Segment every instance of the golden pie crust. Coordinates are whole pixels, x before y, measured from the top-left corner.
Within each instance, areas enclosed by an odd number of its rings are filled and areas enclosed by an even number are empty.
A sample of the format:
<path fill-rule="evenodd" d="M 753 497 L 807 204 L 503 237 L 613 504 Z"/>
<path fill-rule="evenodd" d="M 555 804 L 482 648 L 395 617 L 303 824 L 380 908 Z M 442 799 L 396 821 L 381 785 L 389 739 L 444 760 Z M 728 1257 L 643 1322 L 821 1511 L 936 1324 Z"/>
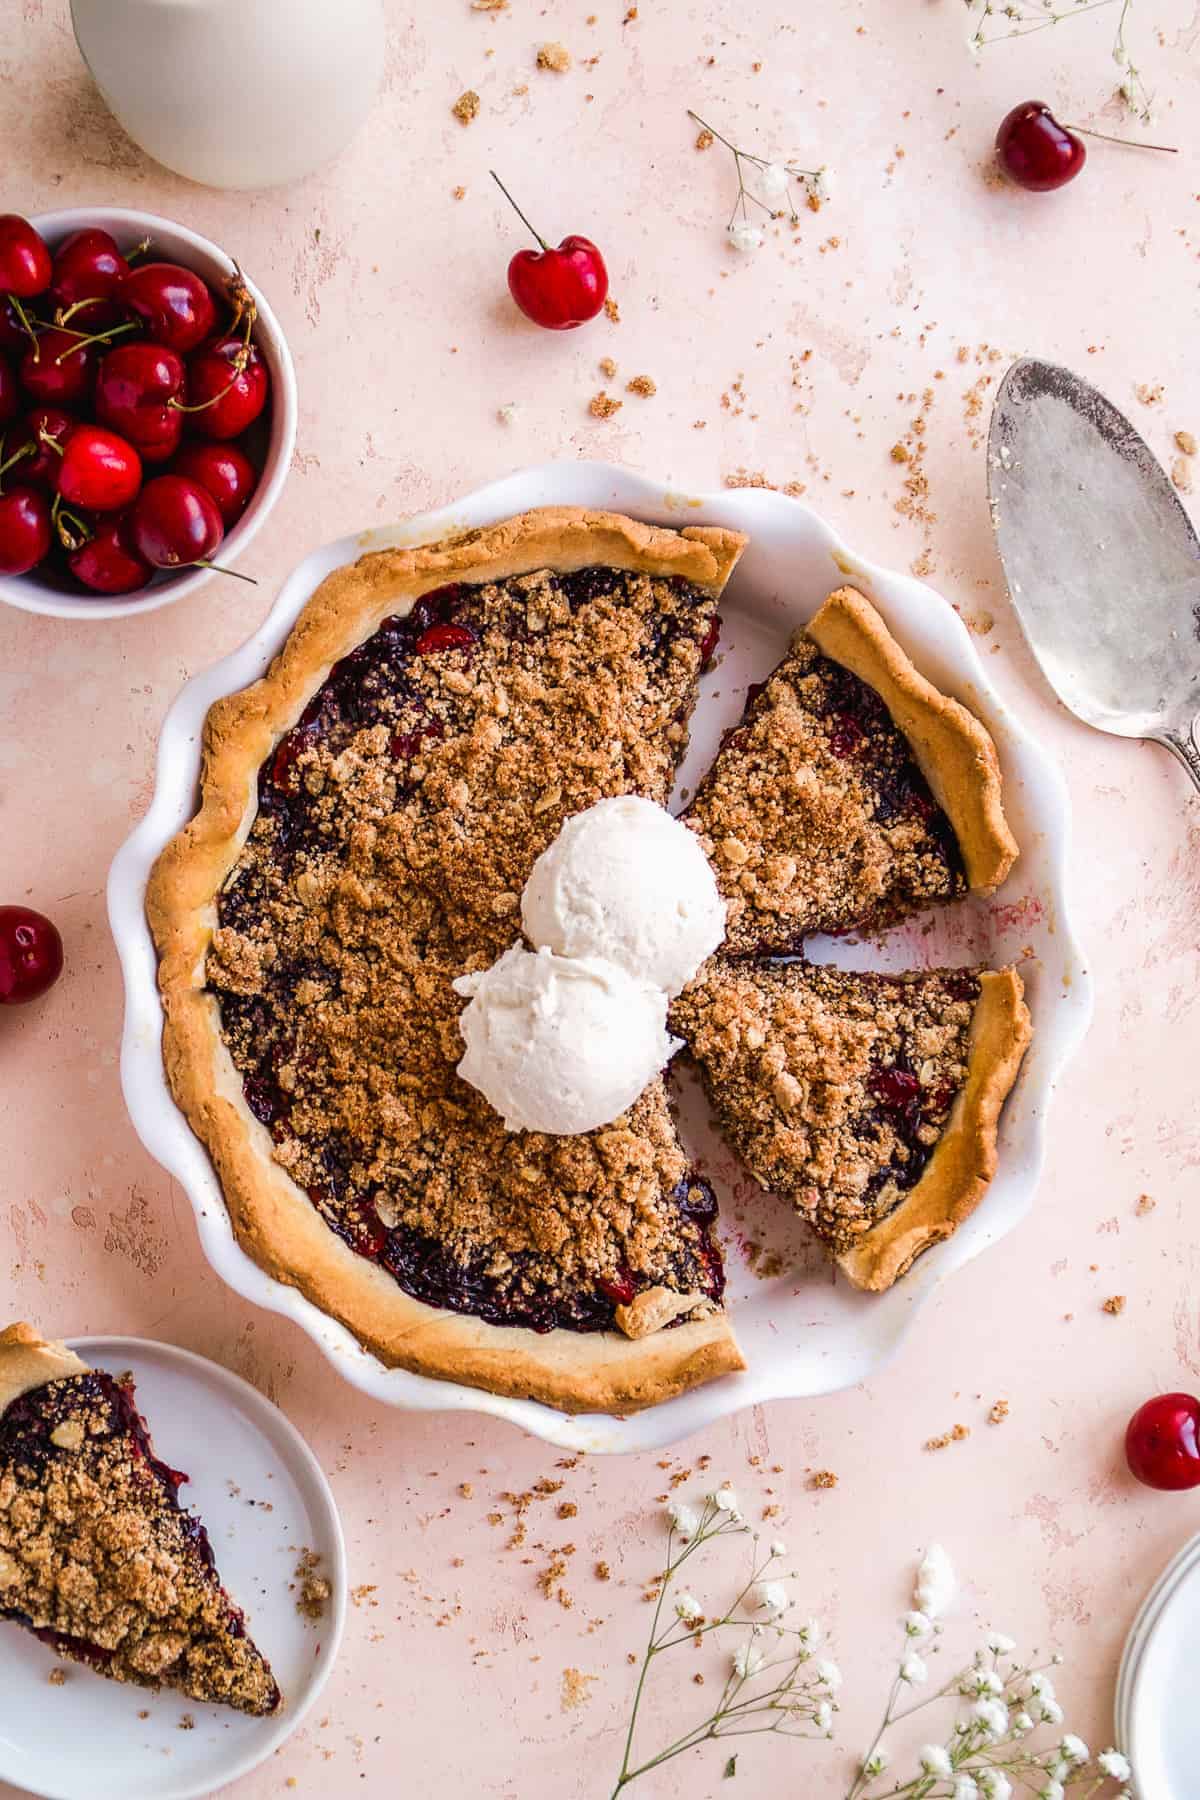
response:
<path fill-rule="evenodd" d="M 200 811 L 159 856 L 147 889 L 147 914 L 159 950 L 166 1070 L 174 1096 L 214 1161 L 238 1243 L 274 1278 L 297 1288 L 388 1365 L 579 1411 L 624 1412 L 642 1408 L 745 1365 L 725 1315 L 718 1311 L 640 1336 L 505 1327 L 426 1305 L 331 1232 L 306 1195 L 271 1157 L 271 1136 L 246 1105 L 239 1074 L 221 1036 L 218 1002 L 206 989 L 206 958 L 217 923 L 217 899 L 257 813 L 257 772 L 339 660 L 374 633 L 386 616 L 406 612 L 421 595 L 453 581 L 499 581 L 544 569 L 562 573 L 598 564 L 687 582 L 719 594 L 745 545 L 741 534 L 716 528 L 659 529 L 610 513 L 567 507 L 536 510 L 445 543 L 374 553 L 329 576 L 318 588 L 265 676 L 246 690 L 215 703 L 203 732 Z"/>
<path fill-rule="evenodd" d="M 52 1381 L 87 1372 L 89 1366 L 63 1343 L 46 1339 L 30 1323 L 18 1322 L 0 1330 L 0 1415 L 18 1397 Z"/>

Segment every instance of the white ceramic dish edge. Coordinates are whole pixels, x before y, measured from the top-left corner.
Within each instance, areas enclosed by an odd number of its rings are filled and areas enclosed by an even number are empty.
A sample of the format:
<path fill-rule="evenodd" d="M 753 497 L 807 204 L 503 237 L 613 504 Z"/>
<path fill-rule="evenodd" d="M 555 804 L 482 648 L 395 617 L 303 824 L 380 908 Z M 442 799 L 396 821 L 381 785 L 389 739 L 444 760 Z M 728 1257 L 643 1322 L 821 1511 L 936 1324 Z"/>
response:
<path fill-rule="evenodd" d="M 1029 1210 L 1044 1157 L 1046 1115 L 1055 1083 L 1086 1032 L 1091 1012 L 1091 981 L 1070 927 L 1067 906 L 1068 799 L 1060 772 L 1013 719 L 989 683 L 968 632 L 948 603 L 923 583 L 857 557 L 807 506 L 775 493 L 755 489 L 687 496 L 625 469 L 585 462 L 540 465 L 494 482 L 446 508 L 408 520 L 402 526 L 346 537 L 311 554 L 288 579 L 268 617 L 239 649 L 189 682 L 167 716 L 160 741 L 155 794 L 148 813 L 118 853 L 108 879 L 109 915 L 127 986 L 121 1076 L 130 1116 L 146 1147 L 181 1183 L 193 1201 L 204 1251 L 221 1277 L 243 1296 L 299 1323 L 351 1383 L 387 1404 L 419 1410 L 461 1410 L 493 1413 L 563 1448 L 599 1452 L 632 1451 L 669 1444 L 743 1407 L 773 1399 L 836 1391 L 866 1378 L 896 1350 L 923 1302 L 952 1272 L 1015 1225 Z M 930 677 L 974 705 L 994 731 L 1010 791 L 1021 793 L 1026 821 L 1022 861 L 1038 867 L 1045 910 L 1035 1044 L 1006 1113 L 1000 1170 L 982 1207 L 951 1240 L 926 1257 L 889 1296 L 868 1299 L 861 1332 L 833 1358 L 812 1351 L 751 1355 L 749 1369 L 629 1418 L 572 1417 L 530 1400 L 516 1400 L 384 1367 L 300 1294 L 270 1278 L 237 1246 L 208 1156 L 173 1102 L 162 1066 L 155 952 L 144 916 L 145 885 L 156 854 L 194 811 L 203 718 L 214 699 L 245 686 L 265 669 L 315 585 L 329 572 L 370 549 L 429 541 L 545 503 L 605 506 L 670 525 L 713 522 L 781 538 L 817 565 L 822 592 L 848 578 L 866 587 Z M 781 585 L 791 587 L 792 550 L 781 550 Z M 806 615 L 784 601 L 796 623 Z"/>
<path fill-rule="evenodd" d="M 255 337 L 272 379 L 270 441 L 260 481 L 242 518 L 232 527 L 221 545 L 221 556 L 226 560 L 241 556 L 257 533 L 277 501 L 290 470 L 297 432 L 297 398 L 294 366 L 284 333 L 272 309 L 253 281 L 244 277 L 259 310 Z M 121 243 L 149 236 L 164 255 L 186 264 L 211 281 L 222 281 L 236 272 L 232 259 L 217 244 L 177 222 L 133 209 L 99 206 L 81 206 L 38 215 L 30 221 L 53 246 L 75 230 L 97 228 L 109 231 Z M 42 585 L 28 577 L 0 577 L 0 600 L 18 609 L 45 616 L 92 621 L 150 613 L 195 593 L 215 572 L 198 568 L 153 584 L 132 595 L 109 597 L 74 594 Z M 158 472 L 150 466 L 147 478 Z"/>

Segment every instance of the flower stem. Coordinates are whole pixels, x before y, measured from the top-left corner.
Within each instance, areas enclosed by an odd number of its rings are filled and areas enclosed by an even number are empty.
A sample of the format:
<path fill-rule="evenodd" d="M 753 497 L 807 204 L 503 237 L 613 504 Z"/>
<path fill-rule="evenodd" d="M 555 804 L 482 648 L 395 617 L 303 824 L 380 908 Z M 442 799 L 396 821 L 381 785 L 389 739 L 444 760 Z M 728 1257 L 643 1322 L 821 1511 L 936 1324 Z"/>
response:
<path fill-rule="evenodd" d="M 490 170 L 493 179 L 526 227 L 544 252 L 548 251 L 550 247 L 546 241 L 531 223 L 494 170 Z"/>

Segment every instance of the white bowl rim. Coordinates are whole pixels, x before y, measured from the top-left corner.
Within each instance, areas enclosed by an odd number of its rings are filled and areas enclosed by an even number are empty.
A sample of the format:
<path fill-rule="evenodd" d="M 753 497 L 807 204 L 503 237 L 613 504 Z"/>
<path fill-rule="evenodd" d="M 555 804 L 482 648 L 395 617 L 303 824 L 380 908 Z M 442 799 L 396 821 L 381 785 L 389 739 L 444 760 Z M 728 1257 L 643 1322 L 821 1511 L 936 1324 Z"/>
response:
<path fill-rule="evenodd" d="M 288 342 L 277 317 L 256 283 L 241 271 L 258 308 L 259 343 L 272 365 L 272 437 L 278 436 L 278 449 L 273 460 L 269 452 L 264 468 L 265 477 L 252 495 L 248 508 L 223 541 L 236 557 L 249 546 L 275 505 L 290 471 L 297 433 L 298 408 L 295 369 Z M 199 568 L 126 597 L 94 598 L 43 588 L 21 577 L 0 577 L 0 603 L 36 615 L 88 621 L 149 614 L 197 592 L 217 571 Z M 214 261 L 225 275 L 233 275 L 238 266 L 220 246 L 184 224 L 159 215 L 128 208 L 89 205 L 59 209 L 32 216 L 29 223 L 52 240 L 89 227 L 109 230 L 127 228 L 141 235 L 172 236 L 194 251 Z"/>
<path fill-rule="evenodd" d="M 621 1417 L 569 1415 L 542 1404 L 383 1367 L 342 1327 L 296 1291 L 269 1276 L 236 1243 L 210 1159 L 170 1094 L 162 1064 L 156 954 L 143 911 L 146 882 L 155 856 L 194 810 L 203 718 L 213 700 L 246 685 L 264 671 L 320 576 L 371 549 L 426 542 L 542 504 L 613 505 L 636 516 L 673 519 L 675 523 L 746 523 L 746 514 L 794 508 L 820 534 L 842 574 L 898 586 L 934 608 L 952 639 L 966 681 L 1025 778 L 1037 778 L 1043 797 L 1043 826 L 1056 939 L 1072 979 L 1037 1022 L 1040 1079 L 1025 1146 L 1025 1178 L 1010 1217 L 985 1239 L 990 1246 L 1028 1214 L 1044 1160 L 1047 1111 L 1059 1077 L 1087 1032 L 1093 1001 L 1091 978 L 1070 921 L 1066 876 L 1069 842 L 1069 799 L 1061 770 L 1013 716 L 992 685 L 966 628 L 948 601 L 924 582 L 858 556 L 810 506 L 773 491 L 746 490 L 686 493 L 631 470 L 596 461 L 545 463 L 486 484 L 455 502 L 392 527 L 348 535 L 309 554 L 283 584 L 271 613 L 241 646 L 185 684 L 163 723 L 151 808 L 115 856 L 108 882 L 109 917 L 124 974 L 126 1006 L 121 1062 L 122 1086 L 132 1121 L 145 1146 L 180 1182 L 192 1201 L 204 1252 L 221 1277 L 243 1296 L 298 1323 L 346 1379 L 374 1398 L 401 1409 L 480 1412 L 500 1416 L 562 1449 L 595 1453 L 661 1448 L 753 1404 L 838 1391 L 865 1379 L 890 1360 L 937 1288 L 986 1244 L 972 1239 L 966 1227 L 927 1256 L 905 1280 L 905 1319 L 884 1352 L 865 1352 L 854 1366 L 801 1388 L 774 1378 L 767 1360 L 639 1413 Z M 578 491 L 595 483 L 590 500 Z"/>

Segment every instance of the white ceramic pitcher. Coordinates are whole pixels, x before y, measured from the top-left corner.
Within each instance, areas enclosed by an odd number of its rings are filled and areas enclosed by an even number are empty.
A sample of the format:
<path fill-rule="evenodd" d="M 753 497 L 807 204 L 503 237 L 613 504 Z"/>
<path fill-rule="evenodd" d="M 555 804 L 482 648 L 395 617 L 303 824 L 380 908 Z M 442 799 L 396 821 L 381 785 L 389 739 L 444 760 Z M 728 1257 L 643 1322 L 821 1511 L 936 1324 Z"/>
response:
<path fill-rule="evenodd" d="M 200 183 L 233 188 L 268 187 L 298 179 L 339 154 L 362 124 L 375 96 L 383 70 L 385 34 L 382 0 L 70 0 L 78 46 L 107 104 L 133 139 L 162 164 Z"/>

